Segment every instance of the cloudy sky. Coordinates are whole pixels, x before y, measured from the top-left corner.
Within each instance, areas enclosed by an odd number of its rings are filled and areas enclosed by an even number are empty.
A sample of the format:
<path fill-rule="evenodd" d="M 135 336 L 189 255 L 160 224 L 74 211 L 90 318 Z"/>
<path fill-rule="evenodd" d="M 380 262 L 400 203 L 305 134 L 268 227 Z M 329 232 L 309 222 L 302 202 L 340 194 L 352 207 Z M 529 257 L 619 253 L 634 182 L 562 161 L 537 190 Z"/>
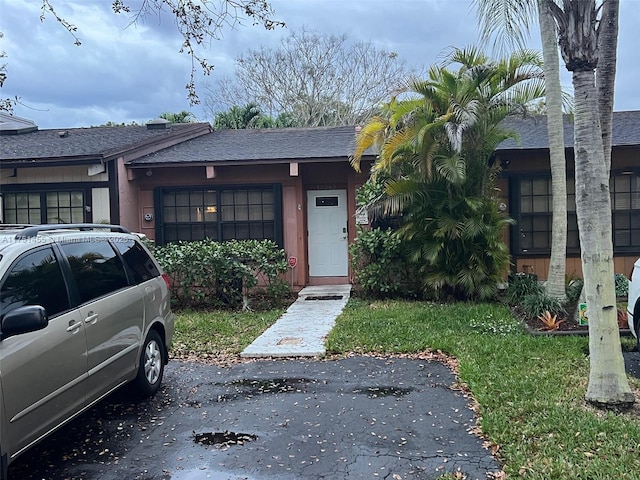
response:
<path fill-rule="evenodd" d="M 60 15 L 78 28 L 77 35 L 83 44 L 75 47 L 73 37 L 50 16 L 40 22 L 40 0 L 0 0 L 0 32 L 4 33 L 0 47 L 6 54 L 8 77 L 0 93 L 0 97 L 21 97 L 14 114 L 33 120 L 42 128 L 60 128 L 98 125 L 110 121 L 143 123 L 165 112 L 192 111 L 200 121 L 211 121 L 203 106 L 189 106 L 186 89 L 192 62 L 187 55 L 179 53 L 181 40 L 169 18 L 150 17 L 142 24 L 129 26 L 130 18 L 110 12 L 111 0 L 50 0 Z M 477 20 L 470 0 L 271 0 L 277 19 L 284 21 L 288 27 L 271 32 L 248 24 L 235 30 L 225 30 L 223 39 L 213 42 L 205 54 L 216 68 L 207 81 L 213 84 L 217 78 L 232 76 L 234 59 L 244 51 L 264 45 L 276 46 L 282 38 L 304 27 L 323 33 L 344 34 L 351 40 L 372 41 L 378 48 L 395 52 L 410 65 L 420 70 L 438 61 L 439 55 L 450 46 L 463 47 L 478 42 Z M 615 110 L 640 110 L 640 90 L 637 86 L 640 70 L 639 38 L 640 0 L 621 0 L 620 28 Z M 199 93 L 203 101 L 206 94 L 202 80 L 198 80 Z M 531 46 L 539 49 L 539 39 L 534 32 Z M 570 86 L 570 77 L 565 73 L 563 83 Z M 130 0 L 125 3 L 135 6 L 141 0 Z"/>

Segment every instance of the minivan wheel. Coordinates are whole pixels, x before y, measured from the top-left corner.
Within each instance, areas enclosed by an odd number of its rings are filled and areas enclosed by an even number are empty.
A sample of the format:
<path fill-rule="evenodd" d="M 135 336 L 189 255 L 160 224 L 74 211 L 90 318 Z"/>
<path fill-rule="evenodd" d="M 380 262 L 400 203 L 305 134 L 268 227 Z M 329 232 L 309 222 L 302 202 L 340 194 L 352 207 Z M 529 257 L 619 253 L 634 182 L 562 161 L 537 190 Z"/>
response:
<path fill-rule="evenodd" d="M 162 380 L 164 369 L 164 363 L 163 359 L 164 353 L 164 343 L 157 331 L 151 330 L 145 340 L 141 354 L 137 376 L 135 380 L 135 388 L 141 396 L 146 397 L 154 395 L 158 390 Z"/>

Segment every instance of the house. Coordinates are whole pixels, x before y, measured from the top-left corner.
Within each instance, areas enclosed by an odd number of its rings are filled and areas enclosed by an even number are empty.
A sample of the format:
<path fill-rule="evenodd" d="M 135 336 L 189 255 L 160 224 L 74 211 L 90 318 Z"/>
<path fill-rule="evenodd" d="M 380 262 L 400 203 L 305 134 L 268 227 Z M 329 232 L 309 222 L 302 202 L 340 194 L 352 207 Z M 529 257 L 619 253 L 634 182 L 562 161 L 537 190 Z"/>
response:
<path fill-rule="evenodd" d="M 158 119 L 143 126 L 103 127 L 39 130 L 35 124 L 27 120 L 0 113 L 0 192 L 1 196 L 0 221 L 4 223 L 75 223 L 79 222 L 118 223 L 121 217 L 121 208 L 127 206 L 131 199 L 121 195 L 128 183 L 126 163 L 139 157 L 212 132 L 209 124 L 184 124 L 171 126 L 166 120 Z"/>
<path fill-rule="evenodd" d="M 366 181 L 367 174 L 354 172 L 349 163 L 355 140 L 355 127 L 337 127 L 212 131 L 208 124 L 173 124 L 160 119 L 143 126 L 42 130 L 27 121 L 0 114 L 0 220 L 6 223 L 78 222 L 85 221 L 119 223 L 143 233 L 160 244 L 181 240 L 271 239 L 284 249 L 292 264 L 291 278 L 294 287 L 349 282 L 348 244 L 355 239 L 357 224 L 368 221 L 356 215 L 356 189 Z M 549 266 L 551 224 L 551 181 L 545 117 L 511 118 L 506 126 L 518 133 L 518 140 L 504 141 L 495 152 L 495 159 L 503 167 L 499 183 L 504 213 L 517 221 L 508 234 L 515 270 L 534 273 L 544 280 Z M 640 111 L 614 113 L 611 187 L 616 271 L 628 274 L 640 251 Z M 568 181 L 569 220 L 567 274 L 581 275 L 573 183 Z M 573 129 L 568 117 L 565 123 L 568 180 L 573 178 Z M 363 173 L 376 157 L 371 152 L 363 157 Z"/>
<path fill-rule="evenodd" d="M 504 212 L 516 221 L 511 228 L 508 240 L 515 271 L 533 273 L 545 280 L 548 271 L 551 243 L 552 213 L 552 194 L 546 118 L 539 116 L 526 118 L 513 117 L 504 125 L 517 133 L 518 139 L 504 141 L 495 152 L 495 158 L 502 167 L 500 185 Z M 640 256 L 640 111 L 615 112 L 613 118 L 611 176 L 610 184 L 615 272 L 629 275 L 635 262 Z M 570 116 L 564 118 L 564 132 L 567 167 L 568 220 L 567 261 L 566 274 L 582 277 L 579 242 L 575 204 L 573 126 Z"/>
<path fill-rule="evenodd" d="M 292 266 L 291 278 L 295 286 L 349 282 L 348 245 L 356 236 L 355 191 L 367 180 L 367 175 L 353 171 L 349 162 L 355 139 L 355 127 L 210 131 L 208 124 L 172 124 L 159 120 L 143 126 L 111 127 L 53 130 L 38 130 L 36 126 L 4 130 L 0 139 L 0 192 L 2 196 L 2 221 L 6 223 L 63 223 L 88 221 L 118 223 L 146 235 L 160 244 L 180 240 L 217 239 L 272 239 L 286 251 Z"/>
<path fill-rule="evenodd" d="M 295 286 L 349 283 L 348 244 L 354 240 L 356 233 L 356 191 L 367 179 L 367 174 L 355 172 L 348 163 L 355 141 L 355 127 L 327 127 L 319 128 L 220 130 L 125 163 L 131 180 L 122 195 L 134 199 L 139 209 L 121 209 L 121 223 L 143 232 L 160 244 L 181 240 L 198 240 L 206 237 L 222 241 L 232 239 L 271 239 L 283 248 L 294 265 L 292 275 Z"/>

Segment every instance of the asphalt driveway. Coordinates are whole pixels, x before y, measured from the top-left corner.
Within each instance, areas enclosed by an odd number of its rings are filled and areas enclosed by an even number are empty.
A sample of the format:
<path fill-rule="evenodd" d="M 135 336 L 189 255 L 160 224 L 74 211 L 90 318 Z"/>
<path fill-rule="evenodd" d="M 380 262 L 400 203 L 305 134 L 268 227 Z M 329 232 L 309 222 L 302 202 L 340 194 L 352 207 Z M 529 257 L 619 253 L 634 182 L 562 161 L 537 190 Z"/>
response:
<path fill-rule="evenodd" d="M 331 479 L 335 480 L 384 478 L 392 480 L 437 478 L 446 472 L 460 471 L 469 479 L 486 479 L 488 473 L 499 471 L 500 466 L 483 445 L 483 440 L 474 434 L 475 418 L 468 399 L 455 386 L 456 379 L 447 367 L 435 361 L 395 358 L 352 357 L 346 359 L 326 361 L 301 360 L 255 361 L 223 368 L 214 366 L 173 361 L 167 368 L 164 389 L 150 401 L 138 403 L 130 401 L 125 391 L 117 393 L 22 456 L 9 469 L 10 479 L 190 480 L 213 479 Z"/>

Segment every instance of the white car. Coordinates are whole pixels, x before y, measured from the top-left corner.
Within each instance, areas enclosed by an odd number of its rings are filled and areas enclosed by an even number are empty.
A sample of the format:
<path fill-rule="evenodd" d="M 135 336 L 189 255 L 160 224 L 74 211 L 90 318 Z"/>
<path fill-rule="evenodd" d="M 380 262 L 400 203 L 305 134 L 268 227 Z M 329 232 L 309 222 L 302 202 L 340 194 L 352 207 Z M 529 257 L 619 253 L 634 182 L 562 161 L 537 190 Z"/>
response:
<path fill-rule="evenodd" d="M 628 313 L 628 324 L 631 331 L 636 338 L 638 351 L 640 351 L 640 258 L 635 263 L 629 283 L 627 311 Z"/>

